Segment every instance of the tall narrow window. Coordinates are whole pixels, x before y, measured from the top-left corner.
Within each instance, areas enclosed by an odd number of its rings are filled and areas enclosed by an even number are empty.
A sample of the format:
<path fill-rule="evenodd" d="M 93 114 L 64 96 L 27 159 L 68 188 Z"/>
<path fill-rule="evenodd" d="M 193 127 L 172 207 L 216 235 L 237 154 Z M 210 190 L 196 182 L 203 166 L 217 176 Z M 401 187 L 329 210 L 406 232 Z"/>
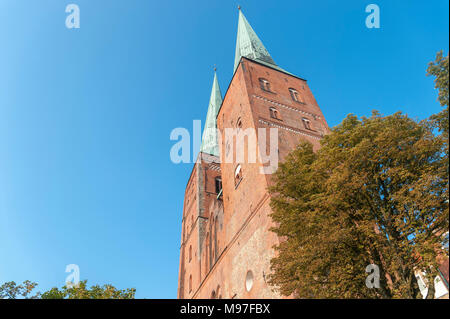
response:
<path fill-rule="evenodd" d="M 218 230 L 218 222 L 217 217 L 214 222 L 214 249 L 215 261 L 217 260 L 218 254 L 219 253 L 218 244 L 217 232 Z"/>
<path fill-rule="evenodd" d="M 310 120 L 309 120 L 305 118 L 302 119 L 302 120 L 305 128 L 309 130 L 312 130 L 311 125 L 311 124 Z"/>
<path fill-rule="evenodd" d="M 242 127 L 242 122 L 241 118 L 238 118 L 237 122 L 236 123 L 236 127 L 239 131 Z"/>
<path fill-rule="evenodd" d="M 251 270 L 249 270 L 246 275 L 245 282 L 245 287 L 248 292 L 250 291 L 253 285 L 253 274 Z"/>
<path fill-rule="evenodd" d="M 192 275 L 190 275 L 189 278 L 189 292 L 193 291 L 192 290 Z"/>
<path fill-rule="evenodd" d="M 239 184 L 242 179 L 242 171 L 241 166 L 242 165 L 238 164 L 235 170 L 235 186 L 237 186 Z"/>
<path fill-rule="evenodd" d="M 221 192 L 222 188 L 222 182 L 221 177 L 216 177 L 215 182 L 215 190 L 218 195 Z"/>
<path fill-rule="evenodd" d="M 271 88 L 270 84 L 267 80 L 263 78 L 259 78 L 259 81 L 261 89 L 268 92 L 271 92 Z"/>
<path fill-rule="evenodd" d="M 216 296 L 217 299 L 222 299 L 222 297 L 220 293 L 220 285 L 218 285 L 216 290 L 216 294 L 217 298 Z"/>
<path fill-rule="evenodd" d="M 192 257 L 192 247 L 190 244 L 189 251 L 189 263 L 191 261 Z"/>
<path fill-rule="evenodd" d="M 292 99 L 297 102 L 304 103 L 304 102 L 300 95 L 298 91 L 292 88 L 289 88 L 289 89 L 291 96 Z"/>

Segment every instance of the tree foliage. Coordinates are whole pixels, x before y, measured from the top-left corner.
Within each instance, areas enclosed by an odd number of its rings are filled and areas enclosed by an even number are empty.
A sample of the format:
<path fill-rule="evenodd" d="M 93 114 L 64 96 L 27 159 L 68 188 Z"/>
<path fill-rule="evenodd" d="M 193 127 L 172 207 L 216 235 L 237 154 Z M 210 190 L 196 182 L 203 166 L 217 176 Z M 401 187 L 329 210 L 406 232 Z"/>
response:
<path fill-rule="evenodd" d="M 33 295 L 32 296 L 32 292 L 38 284 L 27 280 L 20 285 L 13 281 L 4 283 L 0 287 L 0 299 L 38 299 L 40 296 L 39 292 Z"/>
<path fill-rule="evenodd" d="M 280 166 L 275 176 L 275 185 L 271 187 L 273 212 L 272 217 L 276 224 L 272 230 L 283 239 L 276 249 L 279 255 L 272 260 L 273 275 L 269 281 L 279 288 L 282 294 L 306 298 L 414 298 L 419 295 L 414 270 L 419 269 L 434 277 L 437 269 L 436 256 L 442 252 L 442 234 L 448 227 L 448 175 L 443 174 L 441 167 L 443 142 L 433 134 L 429 126 L 418 123 L 400 113 L 384 117 L 375 112 L 371 117 L 359 119 L 351 114 L 328 135 L 323 139 L 321 148 L 316 154 L 309 143 L 300 144 Z M 380 289 L 368 289 L 365 284 L 366 273 L 365 269 L 368 264 L 377 264 L 381 273 Z"/>
<path fill-rule="evenodd" d="M 282 240 L 275 248 L 278 254 L 271 262 L 273 272 L 269 280 L 283 295 L 304 298 L 414 298 L 421 297 L 415 276 L 415 270 L 426 273 L 429 285 L 428 297 L 434 297 L 434 278 L 438 270 L 437 256 L 448 255 L 448 248 L 443 248 L 444 234 L 449 228 L 448 197 L 448 117 L 448 72 L 448 60 L 439 53 L 435 63 L 429 64 L 428 73 L 435 76 L 441 104 L 447 109 L 426 121 L 417 122 L 400 113 L 387 116 L 382 116 L 376 112 L 369 118 L 350 115 L 328 135 L 323 138 L 321 149 L 315 153 L 309 143 L 301 143 L 279 167 L 274 177 L 274 183 L 270 190 L 272 197 L 271 203 L 275 225 L 272 229 Z M 366 285 L 366 266 L 370 264 L 376 264 L 380 270 L 380 289 L 369 289 Z M 433 134 L 436 127 L 441 131 L 440 135 Z"/>
<path fill-rule="evenodd" d="M 442 51 L 438 52 L 434 62 L 430 62 L 427 71 L 427 76 L 434 76 L 435 87 L 438 91 L 438 100 L 443 109 L 441 112 L 431 116 L 428 122 L 430 127 L 439 129 L 440 137 L 443 141 L 444 145 L 444 151 L 446 155 L 443 159 L 441 168 L 448 176 L 449 170 L 449 163 L 448 159 L 449 145 L 449 54 L 445 58 Z"/>
<path fill-rule="evenodd" d="M 85 281 L 81 281 L 77 287 L 69 287 L 65 286 L 60 289 L 56 288 L 56 287 L 42 294 L 42 299 L 134 299 L 136 290 L 135 288 L 129 288 L 122 290 L 118 289 L 113 286 L 109 284 L 103 285 L 104 286 L 95 285 L 88 288 L 86 279 Z"/>
<path fill-rule="evenodd" d="M 279 254 L 272 261 L 273 274 L 270 282 L 279 287 L 282 294 L 287 295 L 294 294 L 299 297 L 339 298 L 416 297 L 418 291 L 414 270 L 421 269 L 433 276 L 437 270 L 436 257 L 442 246 L 441 234 L 448 228 L 448 176 L 443 175 L 440 167 L 442 152 L 442 141 L 434 136 L 429 128 L 399 113 L 384 118 L 375 112 L 372 117 L 359 119 L 351 114 L 325 138 L 319 151 L 314 153 L 310 144 L 304 143 L 288 156 L 275 175 L 275 185 L 271 188 L 272 196 L 273 219 L 277 225 L 272 230 L 284 239 L 276 248 Z M 369 289 L 365 286 L 366 266 L 373 263 L 379 266 L 382 274 L 380 289 Z"/>
<path fill-rule="evenodd" d="M 70 287 L 64 286 L 60 289 L 55 287 L 41 294 L 39 292 L 34 295 L 30 296 L 32 290 L 36 288 L 37 284 L 26 280 L 22 285 L 18 285 L 14 282 L 8 282 L 0 286 L 0 299 L 29 299 L 27 298 L 36 299 L 134 299 L 136 290 L 135 288 L 131 288 L 120 290 L 111 285 L 107 284 L 102 286 L 96 285 L 89 287 L 87 285 L 87 280 L 81 281 L 77 287 Z"/>
<path fill-rule="evenodd" d="M 429 63 L 427 71 L 427 76 L 435 76 L 435 88 L 438 89 L 438 100 L 441 105 L 444 109 L 439 113 L 431 117 L 431 119 L 443 133 L 444 137 L 447 137 L 448 142 L 449 127 L 448 120 L 449 115 L 448 111 L 449 103 L 449 54 L 445 58 L 442 51 L 437 53 L 435 61 Z"/>

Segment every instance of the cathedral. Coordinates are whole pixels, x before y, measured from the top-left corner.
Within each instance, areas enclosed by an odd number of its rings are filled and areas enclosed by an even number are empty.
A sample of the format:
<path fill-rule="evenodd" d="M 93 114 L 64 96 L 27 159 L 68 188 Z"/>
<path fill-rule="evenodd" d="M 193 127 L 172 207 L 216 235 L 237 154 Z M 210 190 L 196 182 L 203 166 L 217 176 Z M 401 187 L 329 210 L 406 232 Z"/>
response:
<path fill-rule="evenodd" d="M 241 11 L 239 16 L 233 76 L 226 92 L 222 95 L 215 73 L 200 151 L 186 186 L 183 210 L 178 287 L 177 298 L 282 298 L 267 282 L 270 271 L 270 261 L 275 253 L 273 246 L 279 243 L 279 239 L 270 229 L 273 224 L 271 220 L 270 195 L 267 187 L 271 185 L 271 175 L 261 173 L 261 167 L 265 165 L 259 155 L 257 161 L 224 161 L 223 157 L 234 149 L 224 137 L 226 128 L 241 130 L 252 129 L 256 131 L 277 129 L 277 140 L 270 139 L 264 145 L 269 148 L 271 143 L 276 143 L 278 158 L 280 162 L 303 140 L 309 141 L 317 151 L 321 137 L 329 132 L 329 127 L 305 79 L 295 76 L 277 65 Z M 259 132 L 255 139 L 262 139 Z"/>

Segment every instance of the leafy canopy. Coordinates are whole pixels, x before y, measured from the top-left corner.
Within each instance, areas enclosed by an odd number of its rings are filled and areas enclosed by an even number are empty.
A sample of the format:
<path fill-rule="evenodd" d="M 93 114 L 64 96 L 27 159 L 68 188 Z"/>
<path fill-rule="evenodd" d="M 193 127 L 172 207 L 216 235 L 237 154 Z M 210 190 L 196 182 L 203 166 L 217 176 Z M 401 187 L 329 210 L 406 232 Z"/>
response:
<path fill-rule="evenodd" d="M 434 298 L 434 278 L 437 273 L 439 258 L 448 258 L 448 248 L 449 206 L 448 178 L 449 174 L 448 143 L 448 119 L 449 83 L 448 54 L 445 58 L 441 50 L 427 68 L 427 75 L 435 77 L 435 87 L 439 92 L 438 99 L 444 110 L 419 123 L 400 113 L 384 117 L 376 112 L 369 118 L 350 115 L 328 135 L 323 138 L 321 148 L 316 154 L 309 143 L 301 143 L 279 167 L 270 190 L 272 197 L 271 203 L 275 225 L 272 229 L 282 240 L 275 248 L 279 254 L 271 262 L 273 273 L 268 281 L 284 295 L 305 298 L 415 298 L 420 296 L 415 276 L 416 271 L 425 272 L 429 286 L 428 298 Z M 365 269 L 368 264 L 376 264 L 380 271 L 380 288 L 371 290 L 365 285 L 366 275 Z M 436 127 L 440 135 L 434 135 Z"/>
<path fill-rule="evenodd" d="M 273 274 L 270 281 L 283 294 L 306 298 L 415 298 L 418 292 L 414 269 L 421 269 L 433 276 L 437 268 L 436 258 L 442 249 L 442 233 L 448 229 L 448 177 L 440 168 L 443 155 L 443 141 L 435 136 L 429 126 L 418 123 L 400 113 L 384 117 L 375 112 L 371 117 L 359 119 L 351 114 L 328 135 L 323 139 L 321 149 L 315 154 L 310 143 L 302 143 L 288 157 L 276 173 L 274 186 L 270 189 L 272 196 L 273 219 L 277 225 L 272 230 L 283 239 L 276 249 L 279 255 L 272 260 Z M 368 289 L 365 284 L 366 273 L 365 269 L 368 264 L 377 264 L 381 272 L 381 289 Z"/>
<path fill-rule="evenodd" d="M 96 285 L 89 287 L 87 285 L 87 280 L 80 282 L 78 286 L 71 288 L 64 286 L 60 289 L 55 287 L 41 294 L 39 292 L 31 296 L 31 292 L 38 285 L 29 281 L 25 281 L 22 285 L 18 285 L 14 282 L 8 282 L 0 286 L 0 299 L 30 299 L 28 298 L 37 299 L 134 299 L 136 290 L 135 288 L 131 288 L 120 290 L 111 285 L 107 284 L 102 286 Z"/>

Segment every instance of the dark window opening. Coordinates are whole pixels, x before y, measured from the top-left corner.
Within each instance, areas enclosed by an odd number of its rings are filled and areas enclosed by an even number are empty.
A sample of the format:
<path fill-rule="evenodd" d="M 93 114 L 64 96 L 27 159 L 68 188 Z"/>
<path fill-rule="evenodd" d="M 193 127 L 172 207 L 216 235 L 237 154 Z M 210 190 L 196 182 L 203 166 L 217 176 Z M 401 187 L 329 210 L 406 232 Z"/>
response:
<path fill-rule="evenodd" d="M 189 263 L 191 261 L 192 257 L 192 246 L 190 246 L 189 249 Z"/>
<path fill-rule="evenodd" d="M 190 275 L 189 280 L 189 292 L 192 292 L 192 275 Z"/>
<path fill-rule="evenodd" d="M 303 99 L 301 97 L 298 91 L 292 88 L 289 89 L 290 93 L 292 99 L 297 102 L 304 103 Z"/>
<path fill-rule="evenodd" d="M 311 125 L 311 124 L 310 120 L 309 120 L 305 118 L 302 119 L 302 120 L 305 128 L 309 130 L 312 130 Z"/>
<path fill-rule="evenodd" d="M 236 167 L 235 172 L 235 186 L 237 186 L 239 184 L 243 177 L 242 172 L 241 166 L 240 164 Z"/>
<path fill-rule="evenodd" d="M 269 82 L 266 79 L 260 78 L 259 77 L 259 81 L 261 89 L 268 92 L 271 92 L 271 86 Z"/>
<path fill-rule="evenodd" d="M 215 191 L 218 195 L 222 189 L 222 181 L 220 177 L 217 177 L 215 180 Z"/>
<path fill-rule="evenodd" d="M 273 107 L 269 108 L 271 118 L 278 119 L 280 119 L 279 113 L 277 109 Z"/>
<path fill-rule="evenodd" d="M 236 126 L 238 130 L 242 128 L 242 122 L 241 118 L 239 118 L 236 123 Z"/>

